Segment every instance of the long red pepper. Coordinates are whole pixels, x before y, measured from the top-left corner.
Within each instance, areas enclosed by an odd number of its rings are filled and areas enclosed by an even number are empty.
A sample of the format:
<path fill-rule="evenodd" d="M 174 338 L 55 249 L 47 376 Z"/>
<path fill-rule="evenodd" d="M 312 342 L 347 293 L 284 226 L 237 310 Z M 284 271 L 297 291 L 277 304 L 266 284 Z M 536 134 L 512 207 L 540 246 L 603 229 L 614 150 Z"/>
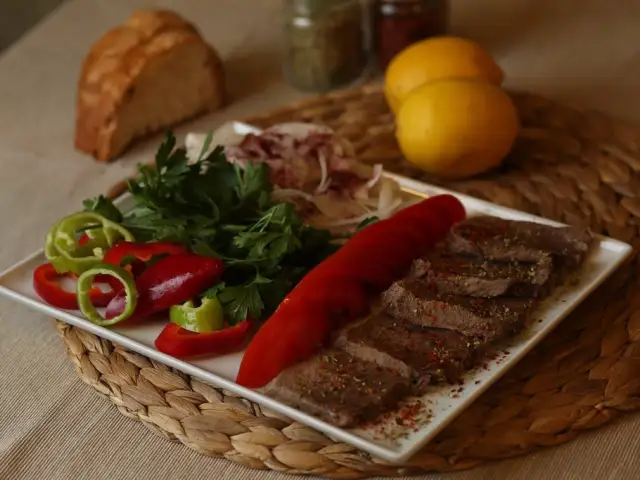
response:
<path fill-rule="evenodd" d="M 430 248 L 443 238 L 454 224 L 463 219 L 466 213 L 460 201 L 448 194 L 432 197 L 405 209 L 388 219 L 380 221 L 358 232 L 337 252 L 307 274 L 253 338 L 243 357 L 237 379 L 238 384 L 251 388 L 260 388 L 274 378 L 284 369 L 312 355 L 325 344 L 336 327 L 362 314 L 362 305 L 354 303 L 354 299 L 366 298 L 365 293 L 376 293 L 390 284 L 410 267 L 411 261 Z M 349 285 L 345 295 L 334 295 L 339 284 Z"/>

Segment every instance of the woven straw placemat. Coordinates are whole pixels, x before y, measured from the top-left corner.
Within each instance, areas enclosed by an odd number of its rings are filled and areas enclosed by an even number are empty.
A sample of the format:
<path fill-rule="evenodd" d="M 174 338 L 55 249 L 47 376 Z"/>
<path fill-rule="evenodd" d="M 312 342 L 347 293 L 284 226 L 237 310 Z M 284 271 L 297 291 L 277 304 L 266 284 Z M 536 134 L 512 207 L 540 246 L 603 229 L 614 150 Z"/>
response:
<path fill-rule="evenodd" d="M 221 456 L 248 467 L 349 479 L 380 474 L 389 476 L 466 469 L 487 461 L 514 456 L 568 441 L 584 431 L 601 426 L 626 412 L 640 408 L 640 288 L 638 274 L 638 259 L 636 255 L 513 370 L 486 393 L 405 466 L 393 466 L 288 419 L 85 332 L 62 323 L 56 324 L 80 378 L 114 403 L 122 414 L 142 422 L 156 433 L 207 455 Z M 573 225 L 588 225 L 598 231 L 640 247 L 640 131 L 595 112 L 583 111 L 535 95 L 513 93 L 524 127 L 510 158 L 500 171 L 469 180 L 445 184 L 449 188 Z M 393 136 L 393 119 L 386 106 L 379 86 L 369 86 L 333 93 L 275 110 L 247 121 L 261 127 L 285 121 L 308 121 L 326 124 L 354 142 L 362 159 L 382 163 L 390 170 L 430 181 L 402 160 Z M 111 193 L 123 191 L 121 185 Z"/>

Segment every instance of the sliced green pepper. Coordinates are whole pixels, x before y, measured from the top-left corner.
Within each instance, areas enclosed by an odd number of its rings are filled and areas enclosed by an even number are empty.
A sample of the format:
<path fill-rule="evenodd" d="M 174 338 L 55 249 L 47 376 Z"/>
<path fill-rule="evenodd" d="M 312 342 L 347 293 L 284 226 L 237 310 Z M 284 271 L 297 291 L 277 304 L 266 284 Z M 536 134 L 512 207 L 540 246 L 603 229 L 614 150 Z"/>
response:
<path fill-rule="evenodd" d="M 137 305 L 138 298 L 135 281 L 132 275 L 122 267 L 114 265 L 100 264 L 83 272 L 79 277 L 77 281 L 77 289 L 78 305 L 82 313 L 93 323 L 100 326 L 107 326 L 115 324 L 129 318 L 134 312 Z M 93 304 L 91 300 L 91 294 L 94 278 L 98 275 L 106 275 L 114 277 L 123 284 L 125 296 L 125 306 L 123 311 L 118 315 L 109 319 L 102 317 Z"/>
<path fill-rule="evenodd" d="M 70 272 L 79 274 L 102 262 L 105 251 L 119 240 L 134 241 L 134 237 L 127 229 L 95 212 L 79 212 L 66 217 L 53 226 L 47 236 L 45 246 L 45 254 L 48 260 L 54 267 L 58 273 Z M 85 231 L 90 240 L 82 245 L 78 245 L 77 233 L 81 231 Z"/>
<path fill-rule="evenodd" d="M 210 332 L 220 330 L 224 327 L 224 320 L 223 307 L 217 298 L 208 298 L 204 297 L 199 307 L 195 307 L 193 301 L 189 301 L 181 305 L 172 306 L 170 309 L 170 321 L 175 324 L 186 330 L 198 333 Z"/>

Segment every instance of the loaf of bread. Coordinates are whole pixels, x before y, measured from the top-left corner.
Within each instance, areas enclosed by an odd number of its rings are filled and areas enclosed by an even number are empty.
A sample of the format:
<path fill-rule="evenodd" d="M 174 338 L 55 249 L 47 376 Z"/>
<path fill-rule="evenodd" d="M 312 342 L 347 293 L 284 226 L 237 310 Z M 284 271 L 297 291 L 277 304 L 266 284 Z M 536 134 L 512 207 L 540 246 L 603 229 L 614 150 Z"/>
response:
<path fill-rule="evenodd" d="M 135 12 L 120 26 L 107 32 L 92 48 L 82 66 L 77 92 L 75 146 L 79 150 L 90 154 L 100 161 L 109 161 L 118 157 L 138 138 L 160 131 L 203 113 L 217 109 L 223 105 L 225 89 L 222 64 L 215 50 L 206 43 L 194 26 L 173 12 L 164 10 L 145 10 Z"/>

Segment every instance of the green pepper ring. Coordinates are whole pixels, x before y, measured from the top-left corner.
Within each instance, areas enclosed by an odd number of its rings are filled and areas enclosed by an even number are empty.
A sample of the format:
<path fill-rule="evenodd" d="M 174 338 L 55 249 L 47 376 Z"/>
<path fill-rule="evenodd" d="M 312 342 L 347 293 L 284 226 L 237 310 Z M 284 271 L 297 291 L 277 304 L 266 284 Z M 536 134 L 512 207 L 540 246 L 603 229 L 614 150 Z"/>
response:
<path fill-rule="evenodd" d="M 204 297 L 199 307 L 195 307 L 193 301 L 188 301 L 181 305 L 175 305 L 170 308 L 170 322 L 176 324 L 182 328 L 197 333 L 208 333 L 224 329 L 224 319 L 222 306 L 217 297 L 210 298 Z"/>
<path fill-rule="evenodd" d="M 53 264 L 58 273 L 63 273 L 69 271 L 80 274 L 101 262 L 105 248 L 109 248 L 121 238 L 127 241 L 134 241 L 134 237 L 127 229 L 95 212 L 78 212 L 65 217 L 57 222 L 48 233 L 45 244 L 45 255 L 48 261 Z M 75 257 L 69 248 L 76 246 L 75 232 L 82 227 L 95 224 L 102 226 L 96 228 L 97 232 L 87 233 L 95 245 L 95 249 L 86 245 L 83 250 L 93 250 L 90 254 Z"/>
<path fill-rule="evenodd" d="M 80 274 L 78 279 L 76 288 L 79 308 L 88 320 L 97 325 L 102 326 L 110 326 L 127 319 L 134 313 L 138 299 L 135 281 L 132 275 L 122 267 L 116 265 L 100 264 Z M 93 286 L 94 277 L 98 275 L 108 275 L 114 277 L 123 284 L 126 298 L 125 309 L 121 314 L 111 319 L 107 319 L 101 316 L 91 301 L 90 292 Z"/>

